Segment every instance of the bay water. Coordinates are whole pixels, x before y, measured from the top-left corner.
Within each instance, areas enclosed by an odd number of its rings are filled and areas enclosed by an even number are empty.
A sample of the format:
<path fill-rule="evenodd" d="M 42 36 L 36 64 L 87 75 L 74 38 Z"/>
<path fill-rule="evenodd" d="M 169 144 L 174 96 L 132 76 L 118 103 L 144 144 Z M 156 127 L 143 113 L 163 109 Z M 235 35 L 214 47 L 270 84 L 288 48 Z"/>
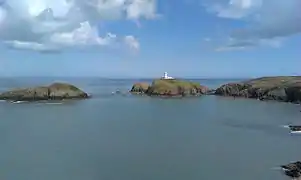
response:
<path fill-rule="evenodd" d="M 0 102 L 0 179 L 7 180 L 210 180 L 214 179 L 233 180 L 277 180 L 286 179 L 276 167 L 282 164 L 301 159 L 301 135 L 292 135 L 283 126 L 290 123 L 301 124 L 301 117 L 300 106 L 292 104 L 275 102 L 266 102 L 247 99 L 212 96 L 204 96 L 195 98 L 173 99 L 152 98 L 144 96 L 134 96 L 127 93 L 135 81 L 151 81 L 134 79 L 128 80 L 93 78 L 26 78 L 0 78 L 0 91 L 18 87 L 28 87 L 38 85 L 46 85 L 52 82 L 69 82 L 84 90 L 93 96 L 91 99 L 79 101 L 67 101 L 63 103 L 23 103 L 15 104 L 4 102 Z M 237 80 L 198 79 L 194 80 L 210 87 L 215 88 L 224 83 Z M 111 93 L 120 90 L 121 94 Z"/>

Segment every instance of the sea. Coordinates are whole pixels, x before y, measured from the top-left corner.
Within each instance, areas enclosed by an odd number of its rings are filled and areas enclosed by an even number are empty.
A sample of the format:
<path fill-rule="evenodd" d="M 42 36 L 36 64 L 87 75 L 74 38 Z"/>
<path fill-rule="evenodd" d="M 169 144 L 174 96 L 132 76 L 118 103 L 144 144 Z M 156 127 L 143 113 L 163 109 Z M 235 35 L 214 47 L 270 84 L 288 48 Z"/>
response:
<path fill-rule="evenodd" d="M 285 103 L 238 98 L 212 96 L 212 95 L 190 98 L 153 98 L 145 96 L 136 96 L 128 93 L 133 83 L 143 81 L 151 82 L 151 79 L 115 79 L 95 78 L 22 77 L 18 78 L 0 78 L 0 92 L 14 88 L 41 85 L 47 85 L 53 82 L 68 82 L 77 86 L 92 95 L 92 99 L 51 103 L 18 103 L 0 102 L 0 180 L 7 180 L 222 180 L 280 180 L 287 179 L 280 170 L 278 166 L 294 161 L 301 160 L 301 135 L 291 134 L 284 126 L 288 124 L 301 124 L 301 109 L 299 105 Z M 211 88 L 215 88 L 225 83 L 239 81 L 232 79 L 193 79 Z"/>

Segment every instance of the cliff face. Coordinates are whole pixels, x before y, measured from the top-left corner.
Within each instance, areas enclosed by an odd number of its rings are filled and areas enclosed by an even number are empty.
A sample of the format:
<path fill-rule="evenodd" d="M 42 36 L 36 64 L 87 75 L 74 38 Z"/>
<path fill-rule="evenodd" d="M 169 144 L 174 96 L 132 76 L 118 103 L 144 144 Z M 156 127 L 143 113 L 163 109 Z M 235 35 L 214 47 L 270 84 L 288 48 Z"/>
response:
<path fill-rule="evenodd" d="M 76 87 L 72 85 L 64 83 L 54 83 L 49 86 L 45 86 L 26 88 L 11 90 L 0 94 L 0 100 L 4 100 L 23 101 L 31 101 L 48 100 L 52 100 L 73 99 L 83 99 L 88 98 L 88 94 L 84 92 Z"/>
<path fill-rule="evenodd" d="M 300 103 L 301 101 L 301 76 L 288 76 L 286 77 L 282 76 L 277 77 L 266 77 L 254 79 L 238 83 L 231 83 L 225 84 L 218 88 L 215 93 L 216 95 L 229 96 L 236 96 L 250 98 L 255 98 L 263 100 L 274 100 L 287 102 Z"/>
<path fill-rule="evenodd" d="M 166 96 L 170 97 L 179 96 L 194 96 L 201 95 L 207 93 L 208 89 L 208 88 L 197 83 L 188 81 L 173 79 L 157 79 L 153 81 L 151 85 L 149 85 L 146 83 L 138 83 L 134 84 L 131 91 L 129 92 L 135 93 L 137 92 L 146 94 L 150 96 Z"/>
<path fill-rule="evenodd" d="M 135 83 L 132 87 L 131 91 L 129 92 L 136 93 L 146 93 L 147 89 L 149 88 L 149 84 L 145 83 Z"/>

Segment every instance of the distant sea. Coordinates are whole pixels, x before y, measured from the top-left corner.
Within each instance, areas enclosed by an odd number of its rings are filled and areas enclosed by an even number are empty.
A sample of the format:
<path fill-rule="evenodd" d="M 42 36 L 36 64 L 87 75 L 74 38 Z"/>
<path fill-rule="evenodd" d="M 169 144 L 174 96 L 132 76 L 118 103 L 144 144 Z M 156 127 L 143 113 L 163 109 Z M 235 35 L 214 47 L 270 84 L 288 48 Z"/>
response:
<path fill-rule="evenodd" d="M 151 82 L 151 79 L 114 79 L 92 78 L 26 78 L 0 78 L 0 92 L 13 88 L 49 84 L 53 82 L 69 82 L 93 95 L 92 99 L 55 104 L 27 103 L 13 104 L 5 102 L 0 102 L 0 180 L 7 180 L 281 180 L 286 178 L 274 167 L 296 160 L 301 160 L 301 135 L 290 135 L 287 129 L 282 127 L 288 123 L 301 124 L 301 117 L 300 106 L 286 103 L 268 102 L 246 99 L 210 96 L 182 99 L 165 99 L 135 96 L 126 93 L 131 87 L 134 82 L 141 81 Z M 240 81 L 239 79 L 193 79 L 211 88 L 215 88 L 225 83 Z M 122 94 L 112 94 L 117 90 L 121 90 Z"/>

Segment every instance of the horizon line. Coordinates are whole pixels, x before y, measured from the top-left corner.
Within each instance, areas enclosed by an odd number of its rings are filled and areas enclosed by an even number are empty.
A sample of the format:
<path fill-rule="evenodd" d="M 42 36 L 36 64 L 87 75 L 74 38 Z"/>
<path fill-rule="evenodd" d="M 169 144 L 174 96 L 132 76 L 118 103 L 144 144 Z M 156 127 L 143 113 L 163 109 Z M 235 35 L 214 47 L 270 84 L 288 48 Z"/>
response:
<path fill-rule="evenodd" d="M 98 75 L 92 76 L 64 76 L 58 75 L 60 76 L 54 75 L 5 75 L 7 76 L 4 75 L 0 76 L 0 80 L 2 78 L 91 78 L 110 79 L 152 79 L 161 78 L 160 76 L 156 77 L 152 76 L 148 77 L 130 76 L 110 76 L 112 77 L 104 76 L 96 76 Z M 267 75 L 257 76 L 253 75 L 255 76 L 251 76 L 231 77 L 232 76 L 227 77 L 223 76 L 224 77 L 213 77 L 207 76 L 209 77 L 203 76 L 186 76 L 178 77 L 174 76 L 175 79 L 251 79 L 265 77 L 270 77 L 289 76 L 301 76 L 301 75 Z"/>

